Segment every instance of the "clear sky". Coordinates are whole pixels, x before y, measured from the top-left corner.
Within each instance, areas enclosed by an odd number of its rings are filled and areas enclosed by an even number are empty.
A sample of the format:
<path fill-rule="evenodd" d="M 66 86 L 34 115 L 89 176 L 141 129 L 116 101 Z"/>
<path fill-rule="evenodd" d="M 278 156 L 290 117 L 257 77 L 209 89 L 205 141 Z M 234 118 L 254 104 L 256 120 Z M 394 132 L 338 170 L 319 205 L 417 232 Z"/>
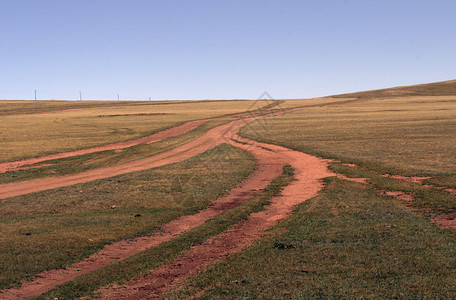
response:
<path fill-rule="evenodd" d="M 266 91 L 275 98 L 304 98 L 394 86 L 456 79 L 456 0 L 450 0 L 242 0 L 0 0 L 0 99 L 33 99 L 36 88 L 39 99 L 78 99 L 80 90 L 84 99 L 116 99 L 119 93 L 121 99 L 254 99 Z"/>

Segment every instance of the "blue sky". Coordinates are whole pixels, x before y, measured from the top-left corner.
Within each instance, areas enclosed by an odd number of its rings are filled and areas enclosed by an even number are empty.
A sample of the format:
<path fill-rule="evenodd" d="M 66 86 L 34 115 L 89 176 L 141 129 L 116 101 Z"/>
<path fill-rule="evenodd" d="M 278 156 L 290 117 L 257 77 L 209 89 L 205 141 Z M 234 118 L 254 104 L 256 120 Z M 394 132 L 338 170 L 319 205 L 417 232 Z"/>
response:
<path fill-rule="evenodd" d="M 39 99 L 78 99 L 80 90 L 84 99 L 116 99 L 118 93 L 121 99 L 254 99 L 266 91 L 275 98 L 305 98 L 378 88 L 456 79 L 456 0 L 316 0 L 312 1 L 264 0 L 78 0 L 0 0 L 0 99 L 33 99 L 36 88 Z"/>

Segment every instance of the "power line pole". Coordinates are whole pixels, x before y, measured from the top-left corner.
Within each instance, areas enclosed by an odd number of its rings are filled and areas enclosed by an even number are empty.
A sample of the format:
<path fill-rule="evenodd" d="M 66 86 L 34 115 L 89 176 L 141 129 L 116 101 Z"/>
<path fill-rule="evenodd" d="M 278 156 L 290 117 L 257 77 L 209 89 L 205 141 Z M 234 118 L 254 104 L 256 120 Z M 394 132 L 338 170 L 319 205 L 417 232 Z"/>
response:
<path fill-rule="evenodd" d="M 117 101 L 119 101 L 120 97 L 119 99 L 119 94 L 117 94 Z"/>
<path fill-rule="evenodd" d="M 80 98 L 79 96 L 81 102 L 82 98 L 82 94 L 80 90 L 79 93 Z"/>
<path fill-rule="evenodd" d="M 35 102 L 37 99 L 37 92 L 35 88 L 34 94 Z"/>

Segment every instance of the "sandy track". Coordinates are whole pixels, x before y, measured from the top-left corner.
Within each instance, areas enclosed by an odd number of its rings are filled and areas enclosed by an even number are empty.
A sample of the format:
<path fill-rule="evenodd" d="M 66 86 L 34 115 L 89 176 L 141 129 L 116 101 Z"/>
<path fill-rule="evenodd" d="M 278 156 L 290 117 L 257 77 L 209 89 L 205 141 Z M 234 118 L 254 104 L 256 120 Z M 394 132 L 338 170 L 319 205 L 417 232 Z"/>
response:
<path fill-rule="evenodd" d="M 325 177 L 334 175 L 327 168 L 327 162 L 316 157 L 277 146 L 254 142 L 237 136 L 236 139 L 252 145 L 235 145 L 254 154 L 264 151 L 261 147 L 266 147 L 275 151 L 285 163 L 289 164 L 294 168 L 296 180 L 284 188 L 281 196 L 274 197 L 265 210 L 250 215 L 248 220 L 242 221 L 226 231 L 217 235 L 200 245 L 195 246 L 189 251 L 177 258 L 172 264 L 164 265 L 154 270 L 147 276 L 129 282 L 125 285 L 105 288 L 101 290 L 104 299 L 154 299 L 162 296 L 168 290 L 191 275 L 198 273 L 207 265 L 234 254 L 251 245 L 264 234 L 266 230 L 290 215 L 296 205 L 317 195 L 323 186 L 321 179 Z"/>

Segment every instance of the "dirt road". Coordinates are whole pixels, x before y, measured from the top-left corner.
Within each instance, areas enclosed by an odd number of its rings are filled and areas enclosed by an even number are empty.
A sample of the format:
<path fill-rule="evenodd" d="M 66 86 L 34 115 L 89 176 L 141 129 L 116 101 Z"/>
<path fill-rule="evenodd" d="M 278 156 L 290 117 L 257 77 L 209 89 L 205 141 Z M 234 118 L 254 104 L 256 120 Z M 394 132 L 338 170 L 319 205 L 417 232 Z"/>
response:
<path fill-rule="evenodd" d="M 184 279 L 189 275 L 197 272 L 206 265 L 237 252 L 250 245 L 262 235 L 265 230 L 276 224 L 290 214 L 296 205 L 316 195 L 322 186 L 321 178 L 334 175 L 327 170 L 327 162 L 319 158 L 279 146 L 260 143 L 239 137 L 235 133 L 244 125 L 263 116 L 258 116 L 233 121 L 210 130 L 202 136 L 186 144 L 160 154 L 114 167 L 103 168 L 65 176 L 39 179 L 16 183 L 0 185 L 0 199 L 69 185 L 157 167 L 181 161 L 204 152 L 222 143 L 228 143 L 248 151 L 254 155 L 258 163 L 258 169 L 240 186 L 234 189 L 227 195 L 216 200 L 215 205 L 194 215 L 181 217 L 165 225 L 163 233 L 154 233 L 150 236 L 130 241 L 122 241 L 108 246 L 84 260 L 64 270 L 54 270 L 43 273 L 35 280 L 23 284 L 21 288 L 7 290 L 0 294 L 0 299 L 17 299 L 38 295 L 62 283 L 157 245 L 201 224 L 221 212 L 239 205 L 267 186 L 271 180 L 279 175 L 284 164 L 290 164 L 295 171 L 296 180 L 286 187 L 280 197 L 273 198 L 266 210 L 251 215 L 248 220 L 239 223 L 230 229 L 193 248 L 176 260 L 174 264 L 162 266 L 152 272 L 161 279 L 148 277 L 138 279 L 129 283 L 124 287 L 107 291 L 104 297 L 109 299 L 128 298 L 133 299 L 155 297 L 162 294 L 166 287 Z M 269 114 L 269 116 L 305 108 L 301 107 Z M 233 139 L 243 142 L 237 144 Z"/>
<path fill-rule="evenodd" d="M 260 143 L 239 137 L 235 133 L 246 121 L 235 121 L 232 125 L 228 124 L 212 129 L 198 141 L 193 144 L 167 154 L 159 162 L 178 159 L 190 155 L 196 155 L 194 151 L 203 151 L 206 147 L 215 145 L 225 142 L 241 148 L 253 154 L 258 163 L 258 168 L 242 185 L 232 190 L 226 195 L 216 200 L 213 206 L 194 215 L 184 216 L 173 221 L 163 226 L 164 231 L 131 241 L 121 241 L 108 246 L 84 260 L 71 266 L 65 270 L 53 270 L 40 274 L 38 279 L 23 284 L 21 288 L 8 290 L 0 296 L 6 299 L 19 299 L 38 295 L 64 282 L 71 280 L 80 275 L 85 274 L 164 242 L 203 223 L 207 220 L 222 212 L 241 204 L 266 187 L 275 177 L 279 176 L 284 164 L 290 164 L 295 171 L 296 181 L 287 186 L 280 197 L 275 197 L 266 210 L 251 215 L 248 220 L 239 223 L 229 230 L 194 248 L 177 259 L 173 264 L 163 266 L 153 272 L 151 277 L 143 278 L 130 283 L 125 287 L 106 291 L 105 298 L 116 299 L 132 297 L 136 299 L 140 298 L 155 297 L 163 292 L 165 287 L 188 276 L 197 272 L 204 266 L 208 264 L 237 252 L 250 245 L 263 234 L 265 230 L 276 224 L 291 213 L 294 206 L 316 195 L 322 187 L 320 179 L 332 175 L 327 169 L 327 163 L 321 159 L 299 152 L 290 150 L 282 147 Z M 232 138 L 243 143 L 233 142 Z"/>
<path fill-rule="evenodd" d="M 110 150 L 114 150 L 123 149 L 137 145 L 157 142 L 165 139 L 186 133 L 196 128 L 209 121 L 208 119 L 206 120 L 199 120 L 187 122 L 181 125 L 168 129 L 164 130 L 148 136 L 137 139 L 90 148 L 66 152 L 48 155 L 34 158 L 26 159 L 10 162 L 0 163 L 0 173 L 3 173 L 16 170 L 24 166 L 51 160 L 76 156 L 86 154 Z"/>
<path fill-rule="evenodd" d="M 169 164 L 181 161 L 202 153 L 222 143 L 229 141 L 234 134 L 241 128 L 239 127 L 257 118 L 248 118 L 246 119 L 236 120 L 212 129 L 202 136 L 186 144 L 173 149 L 153 156 L 116 166 L 96 169 L 79 173 L 49 178 L 44 178 L 14 183 L 0 185 L 0 199 L 61 187 L 78 183 L 82 183 L 123 174 L 144 170 Z"/>
<path fill-rule="evenodd" d="M 32 158 L 0 163 L 0 173 L 3 173 L 20 169 L 24 166 L 30 165 L 50 160 L 58 159 L 93 153 L 109 150 L 116 150 L 123 149 L 142 144 L 148 144 L 160 141 L 172 137 L 184 134 L 193 130 L 211 120 L 232 117 L 246 116 L 257 113 L 265 113 L 267 109 L 274 107 L 280 104 L 280 101 L 276 101 L 277 103 L 270 104 L 257 110 L 250 111 L 200 120 L 190 121 L 185 123 L 156 133 L 142 138 L 95 147 L 72 151 L 59 153 Z M 280 110 L 272 114 L 266 114 L 263 116 L 276 115 L 307 108 L 345 104 L 355 102 L 364 101 L 367 99 L 356 99 L 354 100 L 344 100 L 321 104 L 316 104 L 301 106 L 289 109 Z"/>
<path fill-rule="evenodd" d="M 291 214 L 295 206 L 317 195 L 323 185 L 321 179 L 333 175 L 327 168 L 327 163 L 323 160 L 316 157 L 282 147 L 255 142 L 235 136 L 236 140 L 252 144 L 250 145 L 231 143 L 255 155 L 264 148 L 268 148 L 276 152 L 284 163 L 291 165 L 295 172 L 296 181 L 286 186 L 281 195 L 273 198 L 265 210 L 251 214 L 248 219 L 237 224 L 223 233 L 219 234 L 200 245 L 195 246 L 189 251 L 177 258 L 172 264 L 164 265 L 152 271 L 148 276 L 128 282 L 124 285 L 103 289 L 103 299 L 153 299 L 161 297 L 164 293 L 189 276 L 197 273 L 210 264 L 234 254 L 251 245 L 263 235 L 265 231 Z"/>
<path fill-rule="evenodd" d="M 21 287 L 17 289 L 11 289 L 0 295 L 0 299 L 18 299 L 40 295 L 50 289 L 60 284 L 108 265 L 126 258 L 149 248 L 170 240 L 178 235 L 183 233 L 202 224 L 206 221 L 225 211 L 233 208 L 241 204 L 249 199 L 269 185 L 272 180 L 281 174 L 284 163 L 280 156 L 276 153 L 267 150 L 261 149 L 252 153 L 257 161 L 257 169 L 243 182 L 237 187 L 233 189 L 227 194 L 217 199 L 212 206 L 193 215 L 188 215 L 180 217 L 162 226 L 161 230 L 151 234 L 150 236 L 143 237 L 132 240 L 123 240 L 109 245 L 80 262 L 76 263 L 69 267 L 63 270 L 52 270 L 41 273 L 36 280 L 23 283 Z"/>

